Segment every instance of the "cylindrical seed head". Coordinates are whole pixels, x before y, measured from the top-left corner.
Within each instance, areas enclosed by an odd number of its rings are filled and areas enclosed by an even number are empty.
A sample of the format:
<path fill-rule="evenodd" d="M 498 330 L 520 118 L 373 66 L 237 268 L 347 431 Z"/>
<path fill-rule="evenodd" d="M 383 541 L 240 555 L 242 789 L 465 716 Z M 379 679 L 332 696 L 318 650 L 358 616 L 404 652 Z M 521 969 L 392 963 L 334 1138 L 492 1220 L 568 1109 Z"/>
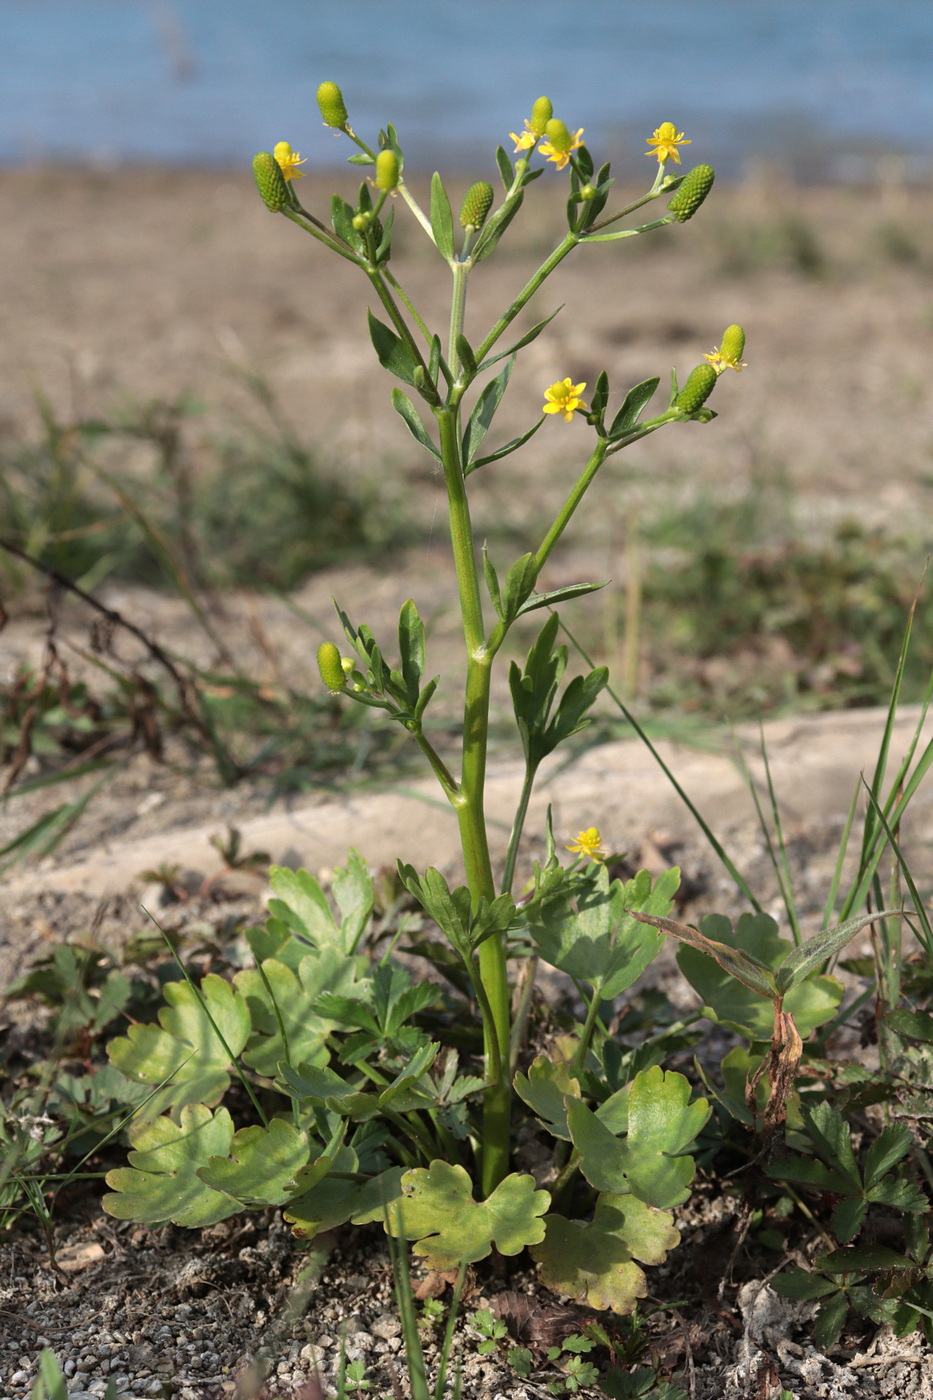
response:
<path fill-rule="evenodd" d="M 721 338 L 720 353 L 725 360 L 732 362 L 740 362 L 744 351 L 746 338 L 744 330 L 739 324 L 733 324 L 728 327 Z"/>
<path fill-rule="evenodd" d="M 546 122 L 545 131 L 548 140 L 556 151 L 563 153 L 570 151 L 573 139 L 566 125 L 560 119 L 552 118 Z"/>
<path fill-rule="evenodd" d="M 346 684 L 346 675 L 344 671 L 339 650 L 334 643 L 325 641 L 319 647 L 317 653 L 317 662 L 322 681 L 333 694 L 343 690 Z"/>
<path fill-rule="evenodd" d="M 553 115 L 553 107 L 549 98 L 542 96 L 537 99 L 533 105 L 530 120 L 528 124 L 532 133 L 539 137 L 545 133 L 547 126 Z"/>
<path fill-rule="evenodd" d="M 693 413 L 700 409 L 707 399 L 716 383 L 717 377 L 715 370 L 708 362 L 694 367 L 683 387 L 675 398 L 674 407 L 688 413 Z"/>
<path fill-rule="evenodd" d="M 493 202 L 494 194 L 492 187 L 488 182 L 480 181 L 472 185 L 465 196 L 461 207 L 459 219 L 461 226 L 465 229 L 480 230 L 488 214 Z"/>
<path fill-rule="evenodd" d="M 388 191 L 396 189 L 399 179 L 400 170 L 398 158 L 394 150 L 388 148 L 379 152 L 376 158 L 375 167 L 375 184 L 378 189 Z"/>
<path fill-rule="evenodd" d="M 692 169 L 686 176 L 668 205 L 669 210 L 680 223 L 686 222 L 695 214 L 709 193 L 714 181 L 715 176 L 713 168 L 705 163 Z"/>
<path fill-rule="evenodd" d="M 337 84 L 333 82 L 325 81 L 320 84 L 317 90 L 317 100 L 321 114 L 326 125 L 339 129 L 346 128 L 348 121 L 348 116 L 341 90 Z"/>
<path fill-rule="evenodd" d="M 268 152 L 260 152 L 253 158 L 253 171 L 258 190 L 267 207 L 273 212 L 279 212 L 289 200 L 287 185 L 280 166 L 273 155 Z"/>

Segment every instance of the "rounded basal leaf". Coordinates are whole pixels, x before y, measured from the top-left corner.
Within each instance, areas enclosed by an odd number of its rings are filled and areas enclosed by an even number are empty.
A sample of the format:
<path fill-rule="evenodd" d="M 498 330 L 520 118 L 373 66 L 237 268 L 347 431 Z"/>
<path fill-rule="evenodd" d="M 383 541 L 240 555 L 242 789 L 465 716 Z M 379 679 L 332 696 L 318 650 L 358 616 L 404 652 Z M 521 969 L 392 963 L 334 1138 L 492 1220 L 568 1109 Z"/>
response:
<path fill-rule="evenodd" d="M 646 1203 L 662 1209 L 686 1201 L 695 1170 L 693 1159 L 685 1153 L 707 1121 L 710 1110 L 705 1098 L 690 1102 L 691 1087 L 682 1075 L 655 1068 L 637 1073 L 627 1093 L 627 1134 L 620 1140 L 600 1118 L 582 1102 L 566 1098 L 567 1120 L 583 1175 L 597 1191 L 621 1194 L 630 1191 Z"/>
<path fill-rule="evenodd" d="M 209 974 L 202 980 L 199 993 L 189 982 L 168 983 L 163 991 L 167 1005 L 159 1012 L 160 1027 L 152 1025 L 131 1025 L 126 1037 L 117 1038 L 107 1047 L 110 1060 L 125 1076 L 151 1085 L 170 1080 L 145 1107 L 146 1116 L 155 1116 L 169 1106 L 197 1103 L 213 1105 L 220 1101 L 229 1086 L 231 1061 L 242 1052 L 250 1033 L 250 1016 L 245 1002 L 231 985 L 215 974 Z"/>
<path fill-rule="evenodd" d="M 130 1129 L 130 1166 L 110 1171 L 105 1178 L 113 1193 L 103 1196 L 103 1209 L 116 1218 L 153 1224 L 168 1222 L 191 1228 L 202 1227 L 218 1222 L 242 1209 L 240 1202 L 201 1181 L 196 1172 L 214 1156 L 227 1156 L 233 1136 L 233 1125 L 229 1114 L 223 1107 L 213 1114 L 205 1104 L 195 1104 L 182 1107 L 180 1124 L 165 1116 Z"/>
<path fill-rule="evenodd" d="M 386 1228 L 391 1234 L 417 1240 L 414 1252 L 427 1258 L 429 1268 L 446 1269 L 487 1257 L 494 1245 L 501 1254 L 513 1255 L 544 1238 L 545 1227 L 541 1219 L 550 1204 L 549 1192 L 536 1189 L 532 1176 L 515 1174 L 506 1177 L 484 1202 L 473 1200 L 471 1179 L 465 1169 L 436 1159 L 428 1168 L 409 1171 L 402 1177 L 403 1198 L 392 1206 Z"/>
<path fill-rule="evenodd" d="M 634 1197 L 604 1194 L 599 1197 L 592 1222 L 571 1221 L 556 1213 L 545 1217 L 546 1233 L 543 1243 L 531 1247 L 541 1282 L 557 1293 L 569 1296 L 581 1303 L 600 1310 L 610 1309 L 621 1315 L 630 1314 L 647 1291 L 646 1277 L 636 1260 L 649 1264 L 660 1264 L 681 1239 L 669 1213 L 652 1208 Z"/>
<path fill-rule="evenodd" d="M 639 922 L 629 910 L 643 910 L 655 916 L 669 913 L 680 880 L 677 868 L 663 872 L 653 884 L 648 872 L 642 871 L 624 885 L 618 880 L 611 883 L 604 865 L 594 875 L 591 888 L 581 899 L 571 894 L 544 902 L 528 930 L 542 958 L 570 976 L 594 986 L 604 1000 L 617 996 L 633 984 L 661 949 L 664 941 L 650 925 Z"/>
<path fill-rule="evenodd" d="M 266 1129 L 258 1124 L 242 1129 L 233 1137 L 229 1157 L 212 1156 L 206 1165 L 198 1169 L 198 1178 L 214 1190 L 224 1192 L 246 1206 L 281 1205 L 295 1193 L 294 1176 L 307 1165 L 311 1149 L 307 1133 L 299 1131 L 286 1121 L 275 1118 Z"/>

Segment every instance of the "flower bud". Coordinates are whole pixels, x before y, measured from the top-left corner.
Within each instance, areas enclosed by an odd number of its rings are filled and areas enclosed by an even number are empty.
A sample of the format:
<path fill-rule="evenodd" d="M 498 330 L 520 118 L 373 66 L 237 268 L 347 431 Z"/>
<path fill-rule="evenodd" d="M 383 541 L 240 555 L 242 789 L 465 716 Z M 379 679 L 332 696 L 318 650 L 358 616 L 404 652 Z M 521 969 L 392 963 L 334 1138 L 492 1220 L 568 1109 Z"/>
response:
<path fill-rule="evenodd" d="M 674 403 L 674 407 L 686 413 L 693 413 L 702 407 L 712 391 L 717 379 L 716 373 L 711 364 L 705 363 L 695 367 L 691 372 L 685 384 L 676 397 Z"/>
<path fill-rule="evenodd" d="M 339 650 L 333 642 L 322 642 L 317 651 L 317 662 L 322 680 L 327 688 L 333 693 L 337 693 L 343 690 L 346 684 L 346 678 Z"/>
<path fill-rule="evenodd" d="M 485 221 L 493 202 L 494 194 L 492 187 L 488 182 L 481 181 L 472 185 L 468 191 L 463 201 L 460 212 L 459 220 L 462 227 L 467 230 L 479 230 Z"/>
<path fill-rule="evenodd" d="M 746 339 L 744 330 L 739 324 L 733 324 L 727 328 L 722 337 L 720 348 L 720 354 L 725 361 L 730 364 L 736 364 L 741 361 Z"/>
<path fill-rule="evenodd" d="M 533 105 L 530 120 L 528 124 L 530 130 L 534 135 L 539 137 L 545 133 L 547 126 L 553 115 L 553 109 L 551 101 L 547 97 L 543 96 L 537 99 Z"/>
<path fill-rule="evenodd" d="M 678 222 L 684 223 L 694 215 L 709 193 L 715 179 L 714 170 L 708 164 L 701 164 L 690 171 L 684 178 L 680 186 L 669 203 L 668 208 Z"/>
<path fill-rule="evenodd" d="M 279 212 L 288 202 L 288 192 L 286 182 L 281 167 L 273 155 L 268 152 L 260 152 L 253 158 L 253 171 L 258 190 L 266 206 L 273 212 Z"/>
<path fill-rule="evenodd" d="M 564 123 L 558 119 L 554 118 L 547 121 L 545 128 L 545 133 L 554 150 L 562 154 L 569 152 L 573 142 L 573 137 Z"/>
<path fill-rule="evenodd" d="M 317 90 L 317 100 L 325 125 L 341 130 L 348 125 L 348 116 L 341 90 L 335 82 L 321 82 Z"/>
<path fill-rule="evenodd" d="M 379 152 L 376 158 L 375 167 L 375 185 L 379 190 L 390 191 L 396 189 L 399 180 L 400 170 L 398 158 L 394 150 L 388 148 Z"/>

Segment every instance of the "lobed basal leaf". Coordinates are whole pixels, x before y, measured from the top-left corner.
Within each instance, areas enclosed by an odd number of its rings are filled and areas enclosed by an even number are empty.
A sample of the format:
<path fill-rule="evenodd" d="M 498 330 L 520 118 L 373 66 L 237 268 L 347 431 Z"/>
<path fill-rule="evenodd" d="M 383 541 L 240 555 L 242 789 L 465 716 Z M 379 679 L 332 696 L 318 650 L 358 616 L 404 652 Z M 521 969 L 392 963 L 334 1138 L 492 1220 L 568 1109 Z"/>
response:
<path fill-rule="evenodd" d="M 103 1209 L 116 1218 L 152 1224 L 169 1222 L 194 1229 L 217 1223 L 242 1209 L 240 1202 L 206 1184 L 196 1173 L 212 1157 L 228 1155 L 233 1135 L 233 1124 L 227 1109 L 221 1108 L 213 1114 L 208 1106 L 198 1103 L 182 1107 L 180 1124 L 165 1116 L 135 1125 L 130 1131 L 130 1166 L 109 1171 L 105 1178 L 113 1193 L 103 1196 Z"/>
<path fill-rule="evenodd" d="M 251 1028 L 249 1009 L 240 994 L 217 974 L 209 974 L 201 981 L 199 993 L 189 982 L 170 982 L 163 991 L 167 1005 L 159 1011 L 159 1025 L 131 1025 L 126 1036 L 115 1039 L 108 1047 L 108 1055 L 113 1065 L 129 1078 L 151 1084 L 172 1080 L 155 1094 L 144 1109 L 146 1117 L 157 1117 L 165 1108 L 197 1103 L 211 1105 L 218 1103 L 229 1086 L 231 1062 L 244 1050 Z"/>
<path fill-rule="evenodd" d="M 414 1252 L 426 1257 L 429 1268 L 443 1270 L 487 1257 L 494 1244 L 500 1253 L 511 1256 L 544 1239 L 545 1227 L 541 1218 L 551 1202 L 549 1192 L 536 1189 L 532 1176 L 514 1173 L 505 1178 L 484 1202 L 473 1199 L 471 1178 L 463 1167 L 436 1160 L 429 1167 L 410 1170 L 402 1178 L 403 1196 L 388 1213 L 386 1230 L 393 1235 L 415 1240 Z"/>
<path fill-rule="evenodd" d="M 639 1299 L 647 1295 L 646 1275 L 637 1262 L 653 1265 L 663 1262 L 668 1251 L 677 1245 L 681 1239 L 670 1214 L 647 1205 L 633 1196 L 607 1193 L 599 1196 L 592 1222 L 585 1223 L 554 1214 L 545 1217 L 546 1234 L 543 1242 L 532 1247 L 531 1253 L 537 1263 L 540 1280 L 553 1291 L 600 1310 L 609 1309 L 623 1315 L 633 1312 Z"/>

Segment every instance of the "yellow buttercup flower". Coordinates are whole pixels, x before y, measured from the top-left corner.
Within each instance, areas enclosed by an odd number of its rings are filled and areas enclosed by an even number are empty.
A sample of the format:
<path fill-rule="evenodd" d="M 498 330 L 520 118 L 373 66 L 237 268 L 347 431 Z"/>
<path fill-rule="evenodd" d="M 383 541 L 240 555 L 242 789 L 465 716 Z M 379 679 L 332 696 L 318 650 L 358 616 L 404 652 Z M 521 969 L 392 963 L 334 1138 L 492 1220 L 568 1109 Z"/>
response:
<path fill-rule="evenodd" d="M 599 829 L 594 826 L 578 833 L 576 841 L 565 846 L 567 850 L 596 862 L 602 862 L 608 853 L 603 849 Z"/>
<path fill-rule="evenodd" d="M 302 178 L 304 173 L 297 169 L 298 165 L 305 163 L 306 158 L 301 158 L 299 153 L 292 150 L 290 143 L 284 141 L 276 143 L 273 154 L 282 171 L 285 181 Z"/>
<path fill-rule="evenodd" d="M 583 128 L 572 134 L 560 119 L 552 119 L 547 122 L 545 130 L 548 139 L 539 145 L 540 152 L 556 165 L 559 170 L 565 168 L 569 161 L 571 153 L 582 145 Z"/>
<path fill-rule="evenodd" d="M 657 155 L 659 165 L 670 159 L 672 159 L 678 164 L 682 163 L 678 147 L 687 144 L 692 144 L 691 140 L 685 137 L 683 132 L 678 132 L 674 124 L 669 122 L 664 122 L 656 129 L 651 137 L 647 139 L 648 145 L 655 148 L 645 153 L 649 155 Z"/>
<path fill-rule="evenodd" d="M 712 366 L 718 376 L 726 369 L 731 368 L 738 372 L 747 366 L 747 362 L 735 359 L 723 353 L 721 349 L 715 347 L 712 352 L 704 354 L 703 358 Z"/>
<path fill-rule="evenodd" d="M 530 122 L 526 119 L 524 123 L 525 129 L 522 133 L 517 134 L 513 132 L 508 133 L 515 144 L 515 153 L 529 149 L 535 146 L 538 140 L 538 135 L 531 128 Z"/>
<path fill-rule="evenodd" d="M 553 414 L 560 413 L 566 422 L 571 422 L 575 409 L 587 407 L 580 397 L 586 386 L 585 382 L 574 385 L 569 377 L 552 384 L 546 391 L 543 412 Z"/>

